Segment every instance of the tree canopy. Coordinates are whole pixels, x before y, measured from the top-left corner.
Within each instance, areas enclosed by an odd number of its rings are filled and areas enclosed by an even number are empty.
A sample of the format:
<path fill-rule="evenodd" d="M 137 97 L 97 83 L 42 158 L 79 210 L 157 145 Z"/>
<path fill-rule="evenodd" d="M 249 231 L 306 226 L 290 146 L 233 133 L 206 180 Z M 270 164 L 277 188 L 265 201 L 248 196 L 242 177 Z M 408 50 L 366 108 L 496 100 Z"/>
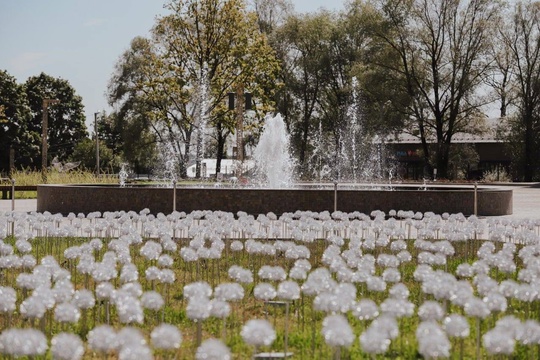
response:
<path fill-rule="evenodd" d="M 28 125 L 28 131 L 36 135 L 32 136 L 33 141 L 30 145 L 32 150 L 29 160 L 41 167 L 41 139 L 43 115 L 43 99 L 57 99 L 59 103 L 48 106 L 48 164 L 55 157 L 64 162 L 72 153 L 77 143 L 87 137 L 84 110 L 81 98 L 67 80 L 52 77 L 42 72 L 40 75 L 31 77 L 25 82 L 24 87 L 31 112 L 31 118 Z"/>
<path fill-rule="evenodd" d="M 22 85 L 17 84 L 16 79 L 10 75 L 5 71 L 0 71 L 0 169 L 6 171 L 10 171 L 10 154 L 12 154 L 14 162 L 18 164 L 24 160 L 29 158 L 33 150 L 27 145 L 35 143 L 35 139 L 37 134 L 30 132 L 28 128 L 30 116 L 30 110 L 24 89 Z"/>
<path fill-rule="evenodd" d="M 111 103 L 120 104 L 122 108 L 133 103 L 141 104 L 159 142 L 170 148 L 177 158 L 181 175 L 185 176 L 187 165 L 196 157 L 202 156 L 194 147 L 196 143 L 195 132 L 206 135 L 206 125 L 211 125 L 218 145 L 216 157 L 220 158 L 223 153 L 224 139 L 235 130 L 234 114 L 228 111 L 226 101 L 229 92 L 234 92 L 240 87 L 250 91 L 257 100 L 252 124 L 257 127 L 266 112 L 272 110 L 272 96 L 276 86 L 275 78 L 279 67 L 272 48 L 268 44 L 265 36 L 260 32 L 255 14 L 247 11 L 243 2 L 238 0 L 219 1 L 215 0 L 194 1 L 172 1 L 168 4 L 169 14 L 157 19 L 151 39 L 138 39 L 132 43 L 132 48 L 121 58 L 111 81 L 109 96 Z"/>

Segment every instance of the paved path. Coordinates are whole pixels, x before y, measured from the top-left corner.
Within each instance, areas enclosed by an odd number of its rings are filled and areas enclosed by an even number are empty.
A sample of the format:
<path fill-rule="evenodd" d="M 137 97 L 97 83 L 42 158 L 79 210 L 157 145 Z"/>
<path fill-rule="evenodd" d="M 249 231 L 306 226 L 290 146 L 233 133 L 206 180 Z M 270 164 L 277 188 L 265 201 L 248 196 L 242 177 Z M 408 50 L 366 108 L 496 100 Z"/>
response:
<path fill-rule="evenodd" d="M 517 218 L 540 219 L 540 184 L 516 184 L 514 185 L 505 185 L 500 187 L 513 189 L 513 214 L 504 217 Z M 21 200 L 15 200 L 15 211 L 27 212 L 36 211 L 37 207 L 37 200 L 33 199 L 25 199 Z M 10 211 L 12 206 L 12 200 L 0 200 L 0 211 Z"/>

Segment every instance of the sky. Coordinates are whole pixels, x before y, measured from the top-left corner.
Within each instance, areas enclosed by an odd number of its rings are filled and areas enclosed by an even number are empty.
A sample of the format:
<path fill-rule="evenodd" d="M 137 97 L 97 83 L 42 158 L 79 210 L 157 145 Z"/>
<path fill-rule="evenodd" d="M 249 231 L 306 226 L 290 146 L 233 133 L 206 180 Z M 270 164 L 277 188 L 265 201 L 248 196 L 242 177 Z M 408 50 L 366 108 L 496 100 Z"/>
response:
<path fill-rule="evenodd" d="M 61 78 L 68 81 L 82 99 L 85 110 L 88 130 L 93 131 L 94 112 L 111 112 L 105 97 L 108 82 L 114 70 L 115 64 L 123 52 L 128 50 L 131 40 L 137 36 L 149 36 L 149 31 L 154 24 L 156 16 L 168 14 L 163 5 L 167 0 L 0 0 L 0 70 L 4 70 L 16 78 L 18 83 L 24 83 L 29 77 L 38 75 L 43 72 L 56 78 Z M 303 13 L 315 11 L 321 8 L 336 10 L 342 9 L 345 0 L 291 0 L 297 12 Z"/>

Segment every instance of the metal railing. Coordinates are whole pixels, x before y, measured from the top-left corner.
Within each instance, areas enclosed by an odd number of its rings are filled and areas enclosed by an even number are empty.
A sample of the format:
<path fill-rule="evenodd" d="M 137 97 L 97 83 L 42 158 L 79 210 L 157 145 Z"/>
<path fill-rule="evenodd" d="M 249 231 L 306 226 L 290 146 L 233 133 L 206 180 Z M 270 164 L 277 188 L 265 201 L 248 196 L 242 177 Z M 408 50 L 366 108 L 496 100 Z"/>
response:
<path fill-rule="evenodd" d="M 4 183 L 7 182 L 11 183 L 11 210 L 14 211 L 15 209 L 15 179 L 11 178 L 0 178 L 0 183 Z"/>

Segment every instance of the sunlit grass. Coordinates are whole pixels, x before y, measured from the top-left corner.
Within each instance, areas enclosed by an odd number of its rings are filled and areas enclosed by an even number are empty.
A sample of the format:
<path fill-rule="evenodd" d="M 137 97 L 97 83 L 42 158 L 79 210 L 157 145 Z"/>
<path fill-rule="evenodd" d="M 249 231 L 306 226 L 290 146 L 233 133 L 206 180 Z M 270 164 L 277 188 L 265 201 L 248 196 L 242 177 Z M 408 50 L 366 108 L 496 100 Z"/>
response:
<path fill-rule="evenodd" d="M 258 279 L 256 274 L 262 265 L 282 266 L 288 273 L 295 261 L 281 255 L 269 256 L 249 254 L 244 251 L 233 252 L 229 248 L 231 240 L 225 240 L 226 248 L 221 259 L 202 259 L 195 262 L 184 262 L 178 252 L 167 252 L 174 260 L 173 268 L 177 280 L 169 286 L 145 280 L 144 269 L 157 264 L 143 257 L 139 252 L 140 246 L 131 246 L 130 253 L 132 260 L 139 270 L 139 281 L 144 291 L 155 290 L 162 294 L 166 302 L 165 308 L 157 312 L 145 310 L 145 323 L 132 325 L 139 329 L 148 337 L 153 328 L 162 322 L 173 324 L 181 328 L 183 339 L 182 347 L 175 356 L 180 359 L 193 359 L 196 348 L 196 326 L 186 315 L 186 301 L 183 295 L 183 289 L 186 284 L 197 281 L 206 281 L 213 287 L 224 282 L 230 282 L 227 272 L 231 265 L 238 265 L 253 271 L 256 283 Z M 245 299 L 236 303 L 231 303 L 232 312 L 225 322 L 221 319 L 209 318 L 202 323 L 202 339 L 213 337 L 223 339 L 234 355 L 234 359 L 250 359 L 253 349 L 244 343 L 240 335 L 240 329 L 247 320 L 254 318 L 268 318 L 279 335 L 268 351 L 283 351 L 285 310 L 282 306 L 266 305 L 252 295 L 255 284 L 244 285 Z M 326 314 L 313 310 L 311 297 L 304 296 L 300 299 L 291 303 L 290 313 L 288 349 L 295 353 L 295 359 L 331 359 L 334 353 L 333 349 L 326 345 L 321 333 L 322 321 Z M 95 290 L 96 284 L 92 278 L 76 271 L 77 262 L 64 258 L 64 252 L 68 247 L 82 244 L 90 240 L 84 238 L 64 237 L 40 237 L 32 240 L 32 254 L 39 263 L 44 257 L 52 255 L 63 268 L 71 271 L 71 280 L 77 289 Z M 49 339 L 61 331 L 75 332 L 85 341 L 89 329 L 106 322 L 105 311 L 106 303 L 97 301 L 95 307 L 89 311 L 85 328 L 81 323 L 65 325 L 57 323 L 52 317 L 50 309 L 42 323 L 25 320 L 16 312 L 9 316 L 1 315 L 0 322 L 3 328 L 32 326 L 41 329 Z M 341 359 L 386 358 L 408 359 L 419 358 L 415 332 L 419 322 L 418 315 L 399 319 L 399 337 L 392 342 L 388 352 L 383 355 L 370 357 L 363 352 L 357 339 L 349 349 L 341 349 Z M 433 296 L 422 293 L 420 284 L 414 278 L 418 252 L 411 241 L 407 241 L 407 248 L 414 261 L 400 265 L 402 281 L 410 291 L 409 300 L 417 307 L 427 300 L 434 300 Z M 449 257 L 446 265 L 433 268 L 454 273 L 458 265 L 464 262 L 471 263 L 477 259 L 475 254 L 482 241 L 454 242 L 455 256 Z M 510 302 L 508 312 L 522 320 L 540 318 L 540 312 L 536 304 L 532 306 L 514 299 Z M 311 243 L 298 242 L 299 245 L 307 246 L 311 253 L 310 262 L 314 269 L 322 265 L 322 254 L 328 243 L 324 240 L 316 240 Z M 11 270 L 3 269 L 1 273 L 2 285 L 17 288 L 18 296 L 17 309 L 27 294 L 16 286 L 16 278 L 23 270 Z M 373 300 L 379 305 L 388 297 L 389 283 L 387 289 L 381 292 L 369 291 L 364 284 L 357 284 L 357 299 L 368 298 Z M 473 358 L 476 350 L 476 331 L 474 318 L 470 322 L 471 335 L 463 341 L 465 358 Z M 539 356 L 538 349 L 517 344 L 514 358 L 530 358 Z M 348 314 L 348 319 L 357 337 L 368 327 L 370 321 L 361 321 Z M 494 314 L 481 322 L 481 333 L 488 331 L 502 314 Z M 497 281 L 516 278 L 517 273 L 503 274 L 491 269 L 490 276 Z M 114 306 L 109 306 L 111 324 L 118 330 L 126 325 L 119 323 Z M 104 245 L 101 250 L 95 252 L 95 261 L 101 261 L 111 239 L 102 238 Z M 460 307 L 447 303 L 445 312 L 464 314 Z M 372 251 L 363 251 L 376 257 L 390 249 L 378 247 Z M 190 239 L 175 239 L 179 249 L 189 245 Z M 454 356 L 456 356 L 460 345 L 458 340 L 452 340 Z M 87 349 L 84 359 L 94 359 L 98 357 Z M 6 238 L 4 242 L 14 246 L 14 238 Z M 121 286 L 117 277 L 112 283 L 116 288 Z M 168 352 L 158 352 L 154 355 L 167 357 Z M 375 275 L 381 275 L 383 269 L 377 266 Z M 502 244 L 496 244 L 498 251 Z M 222 331 L 225 323 L 226 331 Z"/>

